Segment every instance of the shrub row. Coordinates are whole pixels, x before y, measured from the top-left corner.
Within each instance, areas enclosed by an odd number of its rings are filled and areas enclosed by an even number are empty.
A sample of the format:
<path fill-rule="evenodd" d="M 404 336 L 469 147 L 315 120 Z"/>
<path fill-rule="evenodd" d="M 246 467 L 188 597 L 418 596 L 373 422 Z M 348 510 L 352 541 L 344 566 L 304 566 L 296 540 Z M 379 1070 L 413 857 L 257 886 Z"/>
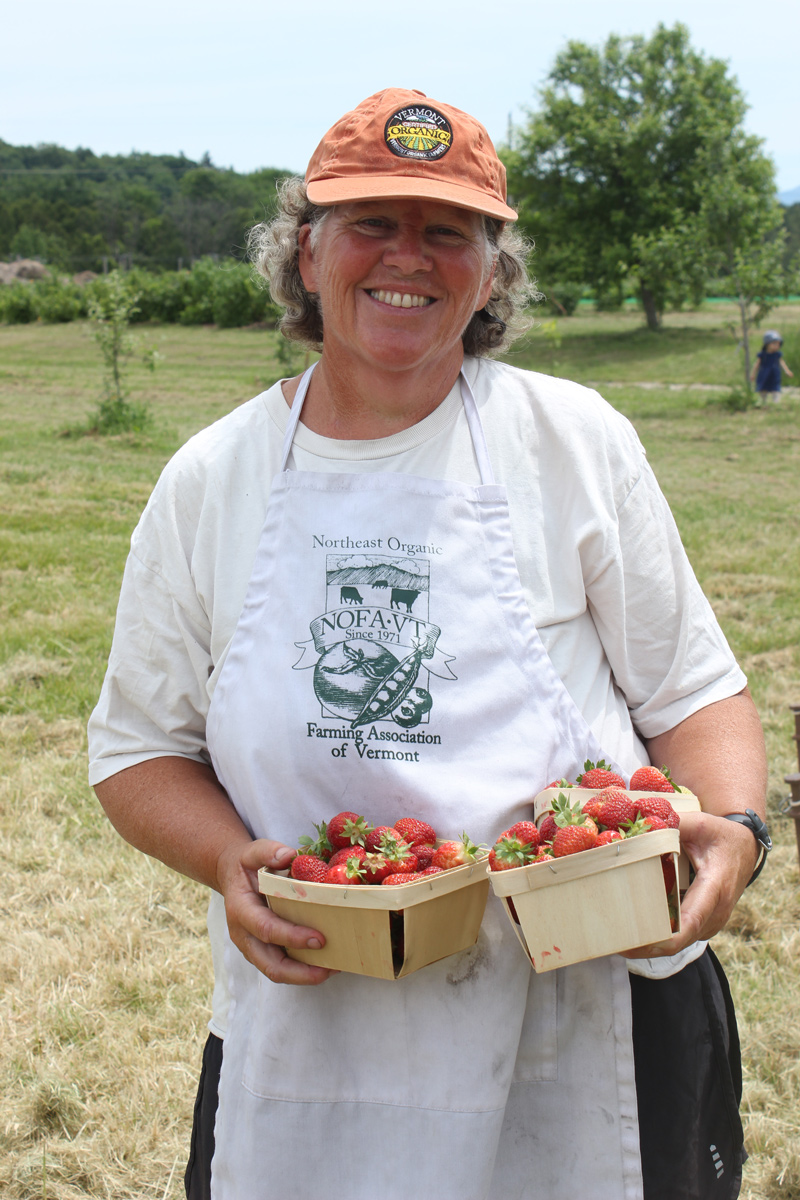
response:
<path fill-rule="evenodd" d="M 190 270 L 154 274 L 135 268 L 124 275 L 126 287 L 136 298 L 137 310 L 131 318 L 136 322 L 150 321 L 190 325 L 213 324 L 226 328 L 249 325 L 260 322 L 275 323 L 281 312 L 271 301 L 268 292 L 246 264 L 230 262 L 219 263 L 208 257 L 195 262 Z M 70 280 L 55 275 L 29 283 L 17 282 L 0 286 L 0 321 L 9 324 L 27 323 L 39 320 L 48 323 L 68 322 L 85 317 L 92 296 L 103 292 L 107 285 L 102 275 L 82 287 Z"/>

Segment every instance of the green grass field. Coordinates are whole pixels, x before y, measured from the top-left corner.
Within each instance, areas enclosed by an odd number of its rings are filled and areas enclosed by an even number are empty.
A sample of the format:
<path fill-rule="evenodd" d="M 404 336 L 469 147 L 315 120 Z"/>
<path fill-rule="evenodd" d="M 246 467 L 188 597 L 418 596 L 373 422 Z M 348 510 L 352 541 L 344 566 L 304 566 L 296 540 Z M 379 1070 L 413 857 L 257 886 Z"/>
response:
<path fill-rule="evenodd" d="M 85 724 L 101 684 L 129 535 L 164 462 L 187 437 L 280 377 L 274 334 L 258 329 L 148 328 L 142 332 L 163 357 L 155 374 L 133 372 L 132 383 L 151 403 L 155 422 L 147 435 L 109 438 L 62 436 L 88 415 L 100 396 L 100 362 L 85 325 L 0 327 L 0 834 L 5 862 L 0 955 L 0 1085 L 5 1100 L 0 1129 L 0 1194 L 10 1200 L 73 1200 L 78 1197 L 175 1200 L 183 1194 L 181 1182 L 209 996 L 210 960 L 204 936 L 204 892 L 124 845 L 103 818 L 85 782 Z M 509 361 L 598 386 L 634 422 L 672 507 L 694 566 L 748 678 L 765 725 L 770 768 L 769 808 L 776 849 L 762 880 L 742 899 L 727 930 L 715 940 L 738 1003 L 745 1062 L 746 1200 L 800 1200 L 800 1037 L 792 1017 L 800 955 L 800 873 L 792 823 L 780 815 L 785 773 L 798 769 L 789 704 L 800 701 L 800 390 L 786 390 L 780 407 L 736 413 L 724 403 L 740 367 L 728 324 L 736 319 L 732 306 L 715 305 L 695 314 L 671 314 L 661 334 L 648 333 L 637 313 L 582 315 L 553 322 L 545 316 Z M 789 348 L 800 345 L 800 306 L 792 304 L 768 318 L 785 334 L 787 362 L 800 374 Z"/>

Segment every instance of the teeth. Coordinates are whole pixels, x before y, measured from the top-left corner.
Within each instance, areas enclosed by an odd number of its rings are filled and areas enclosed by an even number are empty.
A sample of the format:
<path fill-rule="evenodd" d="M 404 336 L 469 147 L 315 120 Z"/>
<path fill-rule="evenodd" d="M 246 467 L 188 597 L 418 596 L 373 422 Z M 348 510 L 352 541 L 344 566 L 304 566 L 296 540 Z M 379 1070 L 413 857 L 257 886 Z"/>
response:
<path fill-rule="evenodd" d="M 415 294 L 394 292 L 390 292 L 382 290 L 374 290 L 370 292 L 373 297 L 384 303 L 388 304 L 394 307 L 410 308 L 415 307 L 424 307 L 429 305 L 433 302 L 432 298 Z"/>

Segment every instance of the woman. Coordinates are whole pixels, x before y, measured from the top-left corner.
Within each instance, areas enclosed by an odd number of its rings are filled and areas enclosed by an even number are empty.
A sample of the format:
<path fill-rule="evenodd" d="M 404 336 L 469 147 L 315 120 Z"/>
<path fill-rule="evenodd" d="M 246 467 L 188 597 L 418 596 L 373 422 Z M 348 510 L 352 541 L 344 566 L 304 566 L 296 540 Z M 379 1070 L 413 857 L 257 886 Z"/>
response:
<path fill-rule="evenodd" d="M 444 1198 L 537 1196 L 554 1200 L 736 1196 L 742 1151 L 733 1082 L 707 1062 L 734 1037 L 704 940 L 721 928 L 752 873 L 758 850 L 750 829 L 720 816 L 749 806 L 763 813 L 765 770 L 761 731 L 744 681 L 686 562 L 674 524 L 630 425 L 586 388 L 497 364 L 484 357 L 518 328 L 526 289 L 501 167 L 486 132 L 472 117 L 420 93 L 394 89 L 370 97 L 328 131 L 300 182 L 288 186 L 279 219 L 256 237 L 276 298 L 288 307 L 283 332 L 322 351 L 315 370 L 277 385 L 191 440 L 164 472 L 132 541 L 106 684 L 91 723 L 92 781 L 109 816 L 128 841 L 213 889 L 209 918 L 217 984 L 186 1193 L 209 1195 L 218 1200 L 307 1197 L 321 1182 L 331 1196 L 401 1195 L 411 1177 Z M 322 934 L 275 918 L 256 891 L 257 868 L 284 869 L 301 832 L 345 806 L 391 824 L 400 806 L 452 835 L 464 828 L 484 843 L 525 815 L 539 787 L 604 756 L 630 773 L 651 758 L 703 797 L 705 812 L 682 820 L 682 838 L 698 872 L 682 911 L 682 933 L 664 945 L 535 976 L 522 956 L 508 922 L 491 899 L 476 947 L 394 983 L 334 973 L 287 958 L 284 948 L 320 946 Z M 398 656 L 426 641 L 427 743 L 413 757 L 371 759 L 324 735 L 344 722 L 331 676 L 345 659 L 368 675 L 385 646 L 346 635 L 315 641 L 316 618 L 355 604 L 378 620 L 389 584 L 404 596 Z M 671 1068 L 680 1059 L 694 1061 L 697 1105 L 686 1102 L 686 1078 Z M 652 1079 L 650 1020 L 670 1049 Z M 697 1135 L 698 1108 L 712 1112 L 712 1153 Z M 739 788 L 732 799 L 726 769 L 735 757 Z M 677 1012 L 684 1024 L 670 1046 L 670 1020 Z M 677 1123 L 672 1083 L 684 1094 Z"/>

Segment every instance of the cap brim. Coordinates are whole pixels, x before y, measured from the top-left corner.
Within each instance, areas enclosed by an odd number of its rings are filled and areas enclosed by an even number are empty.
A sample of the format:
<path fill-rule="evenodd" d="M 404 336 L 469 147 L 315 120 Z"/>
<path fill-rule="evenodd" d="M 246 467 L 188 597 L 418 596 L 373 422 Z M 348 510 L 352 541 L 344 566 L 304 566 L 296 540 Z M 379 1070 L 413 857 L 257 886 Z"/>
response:
<path fill-rule="evenodd" d="M 416 176 L 374 176 L 366 174 L 344 178 L 316 180 L 307 184 L 308 199 L 315 204 L 327 206 L 345 202 L 378 199 L 404 199 L 437 200 L 505 221 L 516 221 L 518 214 L 505 203 L 478 190 L 450 182 Z"/>

